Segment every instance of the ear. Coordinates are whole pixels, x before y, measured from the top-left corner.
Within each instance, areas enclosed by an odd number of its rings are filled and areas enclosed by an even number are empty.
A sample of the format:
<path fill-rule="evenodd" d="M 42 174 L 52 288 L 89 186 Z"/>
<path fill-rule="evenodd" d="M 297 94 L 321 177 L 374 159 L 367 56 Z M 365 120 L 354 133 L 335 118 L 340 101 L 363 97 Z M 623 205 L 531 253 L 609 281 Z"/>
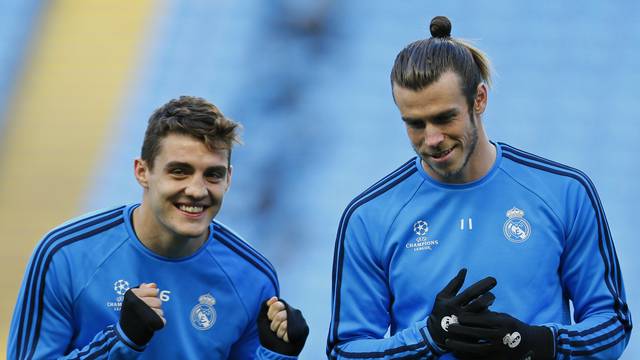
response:
<path fill-rule="evenodd" d="M 148 179 L 150 171 L 147 164 L 145 160 L 139 159 L 134 160 L 134 175 L 137 181 L 145 190 L 148 189 L 149 180 Z"/>
<path fill-rule="evenodd" d="M 225 189 L 226 192 L 230 187 L 232 178 L 233 166 L 229 165 L 229 167 L 227 173 L 227 183 Z"/>
<path fill-rule="evenodd" d="M 482 114 L 485 110 L 487 105 L 488 97 L 488 90 L 487 85 L 482 81 L 477 87 L 476 92 L 476 96 L 474 100 L 474 113 L 478 114 L 478 115 Z"/>

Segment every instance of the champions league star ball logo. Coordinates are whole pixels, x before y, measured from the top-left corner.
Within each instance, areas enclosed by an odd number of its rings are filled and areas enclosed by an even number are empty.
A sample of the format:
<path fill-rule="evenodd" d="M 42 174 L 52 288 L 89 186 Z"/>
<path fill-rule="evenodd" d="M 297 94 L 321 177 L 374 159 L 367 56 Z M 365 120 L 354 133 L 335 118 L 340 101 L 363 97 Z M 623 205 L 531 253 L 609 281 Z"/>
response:
<path fill-rule="evenodd" d="M 505 223 L 503 227 L 503 232 L 505 237 L 510 241 L 516 243 L 521 243 L 526 241 L 530 237 L 531 233 L 531 227 L 527 220 L 524 217 L 525 212 L 514 207 L 507 211 L 506 215 L 509 219 Z"/>
<path fill-rule="evenodd" d="M 123 296 L 130 287 L 128 282 L 125 280 L 117 280 L 114 284 L 114 290 L 118 296 Z"/>
<path fill-rule="evenodd" d="M 418 220 L 413 226 L 413 231 L 419 236 L 423 236 L 427 233 L 429 229 L 428 224 L 426 221 L 422 220 Z"/>
<path fill-rule="evenodd" d="M 199 304 L 194 306 L 191 312 L 191 322 L 194 327 L 199 330 L 207 330 L 211 328 L 215 323 L 217 317 L 215 308 L 213 307 L 216 303 L 215 298 L 210 294 L 206 294 L 199 297 Z"/>

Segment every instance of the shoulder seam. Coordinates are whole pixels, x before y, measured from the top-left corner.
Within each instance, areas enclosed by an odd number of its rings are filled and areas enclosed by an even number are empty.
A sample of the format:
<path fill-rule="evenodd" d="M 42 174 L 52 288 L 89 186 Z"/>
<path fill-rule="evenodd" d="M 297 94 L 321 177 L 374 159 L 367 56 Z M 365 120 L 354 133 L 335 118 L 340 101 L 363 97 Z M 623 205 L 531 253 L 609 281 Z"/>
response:
<path fill-rule="evenodd" d="M 45 279 L 48 266 L 56 252 L 67 245 L 107 230 L 124 222 L 123 218 L 117 219 L 123 212 L 124 207 L 108 210 L 60 227 L 53 230 L 40 242 L 35 251 L 29 266 L 27 278 L 23 291 L 25 300 L 21 307 L 20 319 L 27 319 L 26 330 L 24 321 L 20 321 L 17 337 L 18 358 L 22 358 L 23 353 L 27 351 L 33 321 L 34 311 L 37 311 L 35 323 L 36 328 L 33 344 L 37 344 L 39 336 L 38 330 L 40 326 Z M 84 233 L 82 231 L 101 224 L 107 224 Z M 29 356 L 36 350 L 32 347 Z M 36 306 L 36 297 L 38 302 Z"/>
<path fill-rule="evenodd" d="M 78 295 L 73 300 L 74 304 L 77 299 L 81 297 L 85 290 L 94 278 L 99 269 L 101 268 L 103 264 L 109 260 L 113 255 L 115 253 L 124 245 L 128 242 L 126 237 L 124 238 L 119 240 L 119 244 L 113 248 L 111 252 L 98 264 L 97 264 L 93 274 L 92 274 L 87 282 L 78 293 Z"/>
<path fill-rule="evenodd" d="M 348 208 L 360 198 L 365 196 L 369 193 L 398 175 L 398 174 L 407 170 L 415 166 L 416 157 L 413 157 L 402 165 L 391 172 L 381 179 L 377 181 L 355 197 L 347 207 Z"/>
<path fill-rule="evenodd" d="M 264 263 L 274 274 L 277 274 L 275 268 L 268 259 L 239 236 L 231 230 L 221 223 L 214 220 L 214 229 L 218 229 L 230 239 L 238 244 L 249 254 L 253 255 L 257 259 Z"/>
<path fill-rule="evenodd" d="M 393 220 L 389 225 L 389 226 L 385 234 L 385 238 L 387 237 L 392 230 L 393 226 L 397 220 L 401 211 L 413 200 L 417 193 L 423 185 L 424 184 L 426 180 L 423 179 L 420 184 L 416 188 L 413 193 L 405 202 L 400 208 L 393 219 Z M 387 263 L 387 271 L 389 268 L 390 263 Z M 380 245 L 383 246 L 383 244 Z M 381 253 L 381 251 L 378 252 Z"/>
<path fill-rule="evenodd" d="M 272 269 L 263 265 L 261 265 L 257 262 L 255 257 L 251 256 L 248 252 L 237 245 L 232 244 L 233 240 L 232 240 L 222 232 L 219 232 L 214 233 L 214 238 L 218 241 L 254 267 L 265 275 L 271 282 L 274 287 L 277 296 L 279 296 L 279 284 L 276 272 Z"/>
<path fill-rule="evenodd" d="M 251 317 L 251 316 L 246 303 L 245 303 L 244 299 L 237 288 L 236 284 L 230 276 L 226 269 L 220 264 L 212 253 L 210 248 L 205 249 L 209 255 L 212 259 L 212 260 L 221 270 L 233 288 L 234 291 L 239 300 L 242 304 L 242 306 L 248 319 L 252 318 Z"/>
<path fill-rule="evenodd" d="M 576 174 L 585 178 L 589 177 L 582 171 L 578 169 L 540 156 L 532 153 L 527 152 L 504 143 L 499 143 L 501 146 L 504 153 L 531 161 L 537 161 L 545 164 L 548 166 L 553 166 Z M 509 160 L 514 160 L 508 157 L 507 157 Z M 541 169 L 539 170 L 546 171 Z"/>

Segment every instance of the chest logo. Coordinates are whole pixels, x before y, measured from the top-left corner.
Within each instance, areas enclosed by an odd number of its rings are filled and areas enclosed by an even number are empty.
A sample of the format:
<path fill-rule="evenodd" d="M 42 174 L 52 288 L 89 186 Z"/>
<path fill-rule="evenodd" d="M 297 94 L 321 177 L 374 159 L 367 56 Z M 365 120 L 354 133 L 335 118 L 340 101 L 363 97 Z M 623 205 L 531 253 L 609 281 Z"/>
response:
<path fill-rule="evenodd" d="M 413 226 L 413 231 L 419 236 L 425 236 L 429 229 L 428 223 L 426 221 L 422 220 L 418 220 Z"/>
<path fill-rule="evenodd" d="M 199 330 L 208 330 L 215 324 L 217 317 L 216 311 L 214 307 L 216 303 L 215 299 L 212 295 L 207 293 L 198 297 L 199 303 L 195 305 L 192 309 L 190 317 L 193 327 Z"/>
<path fill-rule="evenodd" d="M 438 240 L 428 239 L 427 234 L 429 231 L 429 225 L 427 221 L 423 220 L 419 220 L 414 223 L 412 230 L 417 236 L 413 241 L 406 242 L 405 247 L 407 249 L 411 249 L 416 252 L 421 251 L 431 251 L 434 247 L 438 245 Z"/>
<path fill-rule="evenodd" d="M 109 308 L 115 311 L 120 311 L 124 297 L 125 292 L 130 289 L 130 283 L 126 280 L 120 279 L 113 282 L 113 290 L 115 293 L 116 297 L 109 300 L 106 303 L 107 308 Z"/>
<path fill-rule="evenodd" d="M 531 233 L 531 227 L 528 221 L 524 217 L 525 214 L 523 210 L 514 207 L 507 211 L 505 215 L 509 218 L 505 222 L 503 228 L 503 232 L 506 239 L 512 242 L 517 243 L 521 243 L 526 241 L 530 237 Z"/>
<path fill-rule="evenodd" d="M 125 294 L 128 289 L 129 291 L 130 286 L 128 282 L 128 281 L 119 279 L 121 280 L 117 280 L 114 284 L 114 291 L 115 291 L 117 295 L 121 296 Z"/>

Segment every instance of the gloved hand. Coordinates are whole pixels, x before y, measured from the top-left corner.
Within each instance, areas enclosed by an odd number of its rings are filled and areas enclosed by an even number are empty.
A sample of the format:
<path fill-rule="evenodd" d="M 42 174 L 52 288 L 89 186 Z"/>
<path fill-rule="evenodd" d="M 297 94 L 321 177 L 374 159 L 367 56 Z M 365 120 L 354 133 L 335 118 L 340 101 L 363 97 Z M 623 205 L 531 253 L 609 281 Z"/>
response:
<path fill-rule="evenodd" d="M 488 311 L 483 313 L 461 313 L 458 318 L 459 323 L 449 327 L 449 338 L 446 342 L 446 346 L 460 359 L 525 360 L 549 360 L 555 358 L 553 332 L 545 326 L 531 326 L 507 314 Z"/>
<path fill-rule="evenodd" d="M 119 322 L 121 328 L 127 337 L 139 346 L 144 346 L 150 341 L 155 331 L 163 328 L 165 324 L 165 320 L 162 316 L 161 301 L 157 296 L 158 290 L 156 284 L 141 284 L 139 288 L 132 288 L 126 291 L 124 295 Z"/>
<path fill-rule="evenodd" d="M 431 336 L 438 346 L 442 348 L 446 348 L 445 343 L 449 326 L 458 322 L 458 315 L 463 312 L 470 312 L 472 313 L 484 311 L 494 302 L 495 296 L 489 290 L 493 288 L 497 283 L 494 277 L 487 277 L 473 284 L 459 294 L 457 294 L 464 282 L 467 271 L 464 267 L 436 296 L 432 311 L 427 321 L 427 327 Z"/>
<path fill-rule="evenodd" d="M 309 328 L 300 310 L 296 309 L 282 300 L 274 297 L 263 303 L 257 320 L 257 324 L 260 342 L 263 347 L 277 353 L 292 356 L 298 356 L 303 348 L 309 333 Z"/>

